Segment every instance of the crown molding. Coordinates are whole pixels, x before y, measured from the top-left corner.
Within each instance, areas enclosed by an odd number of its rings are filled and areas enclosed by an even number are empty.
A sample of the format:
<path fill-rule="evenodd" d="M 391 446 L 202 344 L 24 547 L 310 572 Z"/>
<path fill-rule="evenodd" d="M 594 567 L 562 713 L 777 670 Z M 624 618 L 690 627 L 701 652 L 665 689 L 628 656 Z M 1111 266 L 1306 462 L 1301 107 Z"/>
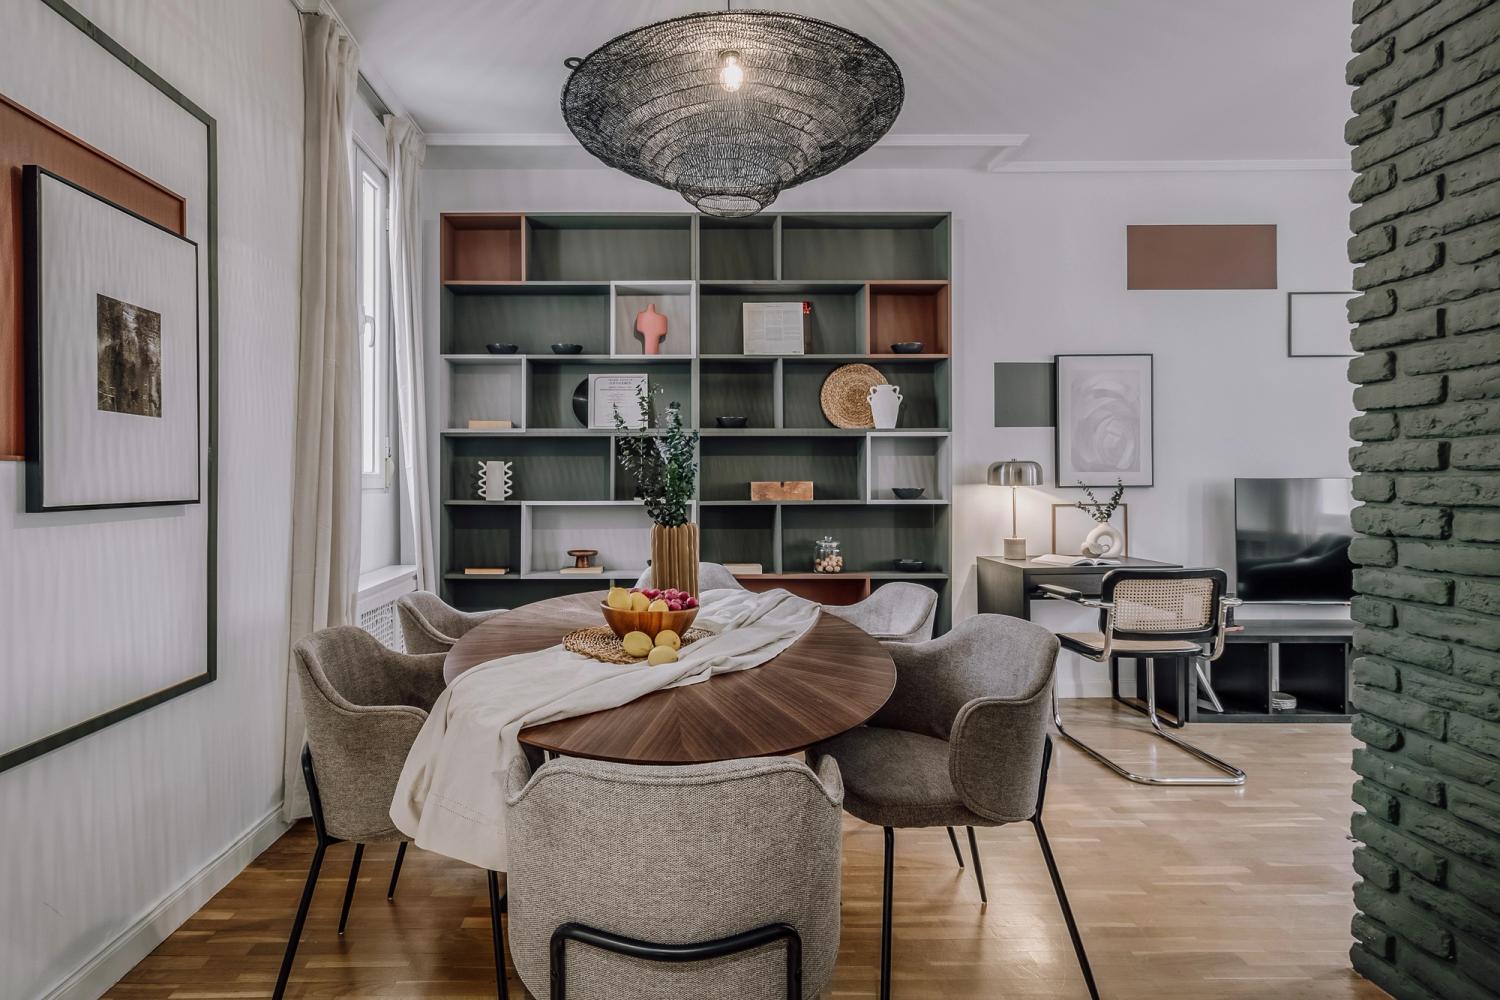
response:
<path fill-rule="evenodd" d="M 1093 172 L 1243 172 L 1330 171 L 1353 172 L 1349 159 L 1235 159 L 1231 160 L 1116 160 L 1014 161 L 997 164 L 989 169 L 995 173 L 1070 173 Z"/>

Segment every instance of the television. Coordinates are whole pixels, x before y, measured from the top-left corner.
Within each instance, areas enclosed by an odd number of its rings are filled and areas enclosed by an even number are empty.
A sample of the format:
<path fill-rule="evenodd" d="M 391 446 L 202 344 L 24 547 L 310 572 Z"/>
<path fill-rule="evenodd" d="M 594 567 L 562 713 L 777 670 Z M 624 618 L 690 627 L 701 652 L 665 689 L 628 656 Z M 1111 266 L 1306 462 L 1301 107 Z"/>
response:
<path fill-rule="evenodd" d="M 1235 483 L 1235 534 L 1237 594 L 1243 601 L 1261 603 L 1348 603 L 1353 597 L 1353 566 L 1347 554 L 1351 540 L 1352 483 L 1348 478 L 1236 478 Z"/>

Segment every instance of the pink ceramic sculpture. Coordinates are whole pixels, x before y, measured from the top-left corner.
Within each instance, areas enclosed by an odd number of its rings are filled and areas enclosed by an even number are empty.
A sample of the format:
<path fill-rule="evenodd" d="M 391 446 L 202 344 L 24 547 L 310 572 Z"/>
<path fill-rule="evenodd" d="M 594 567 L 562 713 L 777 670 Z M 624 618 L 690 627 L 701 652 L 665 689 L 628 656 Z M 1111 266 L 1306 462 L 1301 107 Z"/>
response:
<path fill-rule="evenodd" d="M 642 336 L 644 344 L 644 353 L 648 355 L 656 355 L 660 353 L 661 344 L 668 332 L 668 320 L 666 316 L 657 312 L 654 303 L 650 303 L 645 310 L 638 313 L 635 320 L 635 331 Z"/>

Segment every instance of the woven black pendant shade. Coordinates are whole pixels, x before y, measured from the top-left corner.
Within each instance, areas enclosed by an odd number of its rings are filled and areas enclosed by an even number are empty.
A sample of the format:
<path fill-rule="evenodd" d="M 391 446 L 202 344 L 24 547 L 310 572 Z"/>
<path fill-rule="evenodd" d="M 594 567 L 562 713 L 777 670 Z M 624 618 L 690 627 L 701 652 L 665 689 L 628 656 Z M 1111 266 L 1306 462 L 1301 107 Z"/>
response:
<path fill-rule="evenodd" d="M 705 214 L 724 217 L 750 216 L 766 208 L 786 188 L 829 173 L 863 153 L 891 128 L 903 104 L 904 86 L 899 68 L 884 50 L 862 37 L 830 23 L 791 13 L 755 11 L 692 14 L 642 27 L 613 39 L 579 62 L 562 90 L 563 119 L 586 150 L 612 167 L 678 192 Z"/>

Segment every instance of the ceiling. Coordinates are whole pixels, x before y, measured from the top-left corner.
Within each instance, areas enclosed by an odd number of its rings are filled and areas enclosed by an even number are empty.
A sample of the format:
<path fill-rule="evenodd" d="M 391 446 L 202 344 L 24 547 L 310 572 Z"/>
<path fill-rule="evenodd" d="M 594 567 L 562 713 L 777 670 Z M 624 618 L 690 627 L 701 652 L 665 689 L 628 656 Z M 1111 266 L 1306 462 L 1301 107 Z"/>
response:
<path fill-rule="evenodd" d="M 1342 135 L 1350 101 L 1343 68 L 1349 52 L 1350 14 L 1347 0 L 867 0 L 766 0 L 754 5 L 818 16 L 869 37 L 893 55 L 905 77 L 907 102 L 890 136 L 854 165 L 988 167 L 992 169 L 1066 169 L 1126 161 L 1344 161 L 1348 154 Z M 691 0 L 333 0 L 360 45 L 362 69 L 385 97 L 415 118 L 435 147 L 454 147 L 432 164 L 590 165 L 562 123 L 558 98 L 567 73 L 562 59 L 583 55 L 625 30 L 706 7 Z"/>

